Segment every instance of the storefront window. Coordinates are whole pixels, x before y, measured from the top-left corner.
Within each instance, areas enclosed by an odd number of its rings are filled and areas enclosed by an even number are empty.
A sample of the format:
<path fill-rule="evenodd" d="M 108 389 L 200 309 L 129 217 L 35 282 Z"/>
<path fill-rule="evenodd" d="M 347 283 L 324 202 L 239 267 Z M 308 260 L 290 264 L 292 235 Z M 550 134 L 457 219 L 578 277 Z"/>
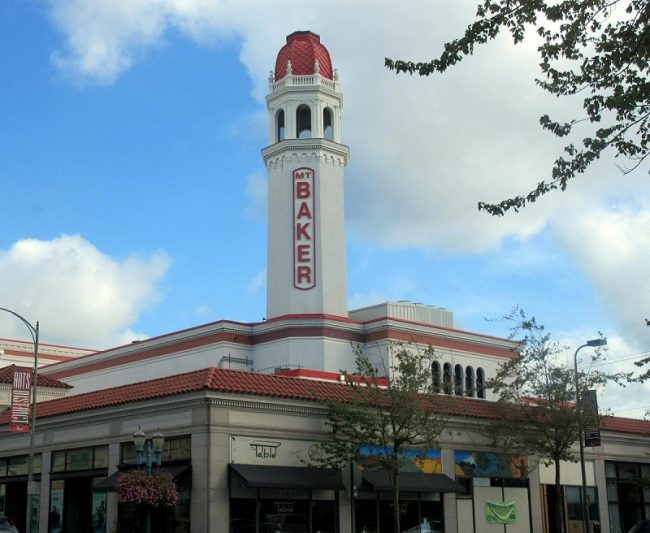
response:
<path fill-rule="evenodd" d="M 108 446 L 97 446 L 94 448 L 93 461 L 93 468 L 108 468 Z"/>
<path fill-rule="evenodd" d="M 260 498 L 257 502 L 252 498 L 231 498 L 230 507 L 230 533 L 256 533 L 256 517 L 259 524 L 259 532 L 268 533 L 279 531 L 289 531 L 299 533 L 334 533 L 336 529 L 337 512 L 335 500 L 323 500 L 280 497 L 274 498 Z"/>
<path fill-rule="evenodd" d="M 8 466 L 8 476 L 27 475 L 28 471 L 28 465 L 27 461 L 28 457 L 26 456 L 20 456 L 18 457 L 14 457 L 9 459 Z"/>
<path fill-rule="evenodd" d="M 72 471 L 89 470 L 95 468 L 107 468 L 108 464 L 108 446 L 97 446 L 95 447 L 88 447 L 56 451 L 52 452 L 52 461 L 51 472 L 57 472 Z"/>
<path fill-rule="evenodd" d="M 633 463 L 618 463 L 618 477 L 622 479 L 632 479 L 638 477 L 637 465 Z"/>
<path fill-rule="evenodd" d="M 52 472 L 60 472 L 65 471 L 66 463 L 66 451 L 54 451 L 52 453 L 51 468 Z"/>
<path fill-rule="evenodd" d="M 376 500 L 361 500 L 357 499 L 355 502 L 356 531 L 367 533 L 377 533 L 377 504 Z"/>
<path fill-rule="evenodd" d="M 640 519 L 650 519 L 650 485 L 646 476 L 650 471 L 650 465 L 627 462 L 606 462 L 605 466 L 607 477 L 607 493 L 610 518 L 610 528 L 613 533 L 620 533 L 628 530 Z"/>
<path fill-rule="evenodd" d="M 64 481 L 62 480 L 51 481 L 49 514 L 49 533 L 61 533 L 63 515 L 64 497 Z"/>
<path fill-rule="evenodd" d="M 569 520 L 583 520 L 582 503 L 582 487 L 568 486 L 565 489 L 565 493 Z M 597 492 L 595 487 L 587 487 L 587 499 L 589 503 L 589 514 L 590 520 L 598 520 Z"/>
<path fill-rule="evenodd" d="M 605 467 L 606 477 L 609 478 L 617 478 L 616 463 L 612 462 L 607 462 L 605 463 Z"/>
<path fill-rule="evenodd" d="M 92 516 L 91 521 L 92 533 L 106 533 L 106 522 L 107 500 L 106 492 L 93 492 L 92 497 Z M 104 478 L 95 478 L 93 481 L 93 487 L 99 483 Z"/>
<path fill-rule="evenodd" d="M 180 460 L 191 460 L 191 436 L 181 436 L 179 437 L 165 437 L 161 459 L 164 462 Z M 125 442 L 121 444 L 121 464 L 136 464 L 136 457 L 135 448 L 133 442 Z"/>
<path fill-rule="evenodd" d="M 93 459 L 93 448 L 82 448 L 80 449 L 72 450 L 68 451 L 67 455 L 66 470 L 82 470 L 91 469 L 93 464 L 92 457 Z"/>

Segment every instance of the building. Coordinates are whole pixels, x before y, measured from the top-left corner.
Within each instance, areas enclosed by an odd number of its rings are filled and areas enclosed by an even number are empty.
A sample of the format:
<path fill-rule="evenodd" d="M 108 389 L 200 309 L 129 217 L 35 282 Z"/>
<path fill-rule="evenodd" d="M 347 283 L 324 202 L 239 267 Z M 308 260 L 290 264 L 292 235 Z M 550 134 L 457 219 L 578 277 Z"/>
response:
<path fill-rule="evenodd" d="M 528 469 L 529 457 L 510 457 L 492 449 L 478 430 L 496 411 L 484 384 L 500 362 L 517 356 L 517 344 L 509 340 L 455 329 L 451 311 L 409 302 L 390 302 L 348 312 L 343 215 L 343 178 L 350 151 L 341 143 L 343 98 L 330 54 L 312 32 L 294 32 L 280 50 L 269 83 L 268 105 L 270 145 L 261 151 L 269 173 L 269 219 L 267 319 L 254 324 L 224 320 L 52 364 L 41 371 L 45 378 L 73 386 L 67 395 L 38 405 L 35 470 L 39 488 L 27 513 L 26 460 L 27 436 L 7 432 L 7 414 L 0 422 L 0 500 L 5 513 L 15 517 L 24 532 L 28 514 L 34 532 L 131 531 L 141 525 L 140 507 L 118 502 L 115 490 L 121 472 L 128 472 L 136 461 L 132 435 L 141 428 L 148 436 L 159 430 L 165 435 L 162 464 L 178 484 L 179 497 L 174 507 L 155 509 L 150 517 L 153 532 L 350 531 L 390 531 L 387 479 L 382 472 L 352 468 L 349 472 L 306 467 L 309 446 L 327 437 L 323 401 L 343 396 L 340 368 L 352 369 L 355 344 L 390 364 L 392 341 L 434 346 L 440 358 L 432 369 L 443 394 L 455 397 L 441 445 L 403 475 L 401 508 L 405 530 L 455 533 L 506 531 L 510 533 L 551 531 L 552 474 L 548 468 Z M 610 418 L 602 420 L 602 446 L 587 450 L 587 469 L 592 501 L 592 515 L 604 531 L 624 532 L 635 519 L 650 516 L 650 493 L 642 481 L 650 475 L 647 422 Z M 570 531 L 579 531 L 579 471 L 566 464 L 562 481 L 567 501 Z M 516 521 L 506 526 L 488 523 L 486 506 L 505 502 L 516 511 Z"/>
<path fill-rule="evenodd" d="M 6 339 L 0 339 L 0 368 L 12 365 L 26 366 L 33 367 L 34 361 L 34 347 L 32 343 L 23 341 Z M 95 350 L 82 349 L 43 343 L 39 343 L 38 364 L 39 368 L 55 363 L 60 362 L 68 361 L 74 358 L 93 353 Z"/>

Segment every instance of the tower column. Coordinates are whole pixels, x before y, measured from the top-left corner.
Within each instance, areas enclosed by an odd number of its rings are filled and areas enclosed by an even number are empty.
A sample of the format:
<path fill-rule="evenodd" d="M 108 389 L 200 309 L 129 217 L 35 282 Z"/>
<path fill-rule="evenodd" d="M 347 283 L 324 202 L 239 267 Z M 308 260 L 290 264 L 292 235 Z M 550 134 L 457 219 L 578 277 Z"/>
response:
<path fill-rule="evenodd" d="M 347 290 L 344 221 L 344 171 L 348 158 L 348 146 L 324 138 L 323 110 L 327 107 L 332 113 L 333 139 L 340 140 L 340 114 L 342 107 L 342 98 L 328 52 L 317 35 L 310 32 L 296 32 L 287 37 L 287 43 L 278 53 L 271 91 L 267 98 L 270 119 L 275 122 L 275 116 L 280 109 L 284 110 L 285 138 L 278 141 L 275 126 L 271 128 L 271 144 L 261 152 L 269 174 L 268 219 L 267 318 L 306 314 L 347 316 Z M 309 106 L 310 124 L 304 124 L 305 116 L 301 113 L 301 125 L 297 124 L 297 112 L 301 105 Z M 298 127 L 311 129 L 311 138 L 298 139 Z"/>

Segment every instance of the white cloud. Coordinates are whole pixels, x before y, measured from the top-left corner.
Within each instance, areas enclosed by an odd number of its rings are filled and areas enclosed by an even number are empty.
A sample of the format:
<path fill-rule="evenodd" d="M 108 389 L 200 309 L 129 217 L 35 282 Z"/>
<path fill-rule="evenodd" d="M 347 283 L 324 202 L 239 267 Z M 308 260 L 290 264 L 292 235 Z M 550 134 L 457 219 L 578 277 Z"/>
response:
<path fill-rule="evenodd" d="M 629 383 L 624 388 L 612 386 L 608 386 L 604 392 L 599 395 L 599 404 L 610 409 L 617 416 L 632 418 L 643 418 L 646 412 L 650 412 L 650 382 L 644 383 Z M 608 341 L 608 357 L 604 364 L 596 368 L 600 370 L 615 373 L 615 372 L 639 374 L 640 369 L 634 365 L 634 361 L 641 358 L 638 345 L 620 336 L 609 336 Z"/>
<path fill-rule="evenodd" d="M 159 299 L 159 283 L 170 265 L 166 254 L 156 253 L 149 257 L 132 256 L 120 261 L 101 252 L 92 244 L 79 236 L 63 236 L 49 241 L 30 239 L 18 241 L 7 250 L 0 251 L 0 305 L 20 314 L 32 323 L 39 321 L 43 342 L 70 344 L 99 348 L 124 343 L 146 335 L 129 330 L 144 310 Z M 24 326 L 8 316 L 0 318 L 0 336 L 23 339 L 28 335 Z"/>
<path fill-rule="evenodd" d="M 496 201 L 531 189 L 547 172 L 560 145 L 537 125 L 538 116 L 549 110 L 570 116 L 579 109 L 578 103 L 554 99 L 535 86 L 533 79 L 539 72 L 534 40 L 514 47 L 506 37 L 477 49 L 476 53 L 447 74 L 428 78 L 396 76 L 383 67 L 384 56 L 428 60 L 441 50 L 442 42 L 460 34 L 474 15 L 475 0 L 415 4 L 408 7 L 388 0 L 310 4 L 309 9 L 296 9 L 296 3 L 288 0 L 266 3 L 249 0 L 133 0 L 129 2 L 97 2 L 93 0 L 51 0 L 52 18 L 65 36 L 65 45 L 52 56 L 56 65 L 86 78 L 111 83 L 149 49 L 164 44 L 167 35 L 176 31 L 202 45 L 212 45 L 236 35 L 242 39 L 240 58 L 254 82 L 253 94 L 261 104 L 268 87 L 267 77 L 286 35 L 297 29 L 310 29 L 321 34 L 341 75 L 345 104 L 343 141 L 351 146 L 351 162 L 346 178 L 348 223 L 352 234 L 387 247 L 415 246 L 476 253 L 498 245 L 507 236 L 526 238 L 538 232 L 551 217 L 584 196 L 602 194 L 611 189 L 613 166 L 609 161 L 581 180 L 590 182 L 587 188 L 572 185 L 560 200 L 543 200 L 514 216 L 497 219 L 476 210 L 478 200 Z M 345 9 L 345 17 L 330 17 L 335 9 Z"/>
<path fill-rule="evenodd" d="M 650 284 L 647 279 L 650 268 L 650 202 L 636 200 L 609 207 L 598 207 L 574 216 L 558 219 L 554 227 L 557 237 L 570 254 L 574 257 L 617 323 L 621 333 L 631 343 L 647 349 L 650 344 L 650 336 L 644 320 L 650 313 Z"/>

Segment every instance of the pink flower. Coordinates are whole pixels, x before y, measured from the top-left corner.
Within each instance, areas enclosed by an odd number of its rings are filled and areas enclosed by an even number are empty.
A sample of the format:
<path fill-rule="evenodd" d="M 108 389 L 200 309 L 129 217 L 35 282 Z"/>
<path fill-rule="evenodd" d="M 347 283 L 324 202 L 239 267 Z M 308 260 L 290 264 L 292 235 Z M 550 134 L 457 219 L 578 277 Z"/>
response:
<path fill-rule="evenodd" d="M 150 476 L 145 470 L 139 469 L 122 473 L 118 476 L 117 485 L 118 501 L 122 503 L 127 503 L 145 504 L 154 507 L 162 505 L 169 506 L 174 506 L 178 498 L 178 493 L 176 485 L 171 475 L 167 471 L 161 470 L 153 470 Z"/>

